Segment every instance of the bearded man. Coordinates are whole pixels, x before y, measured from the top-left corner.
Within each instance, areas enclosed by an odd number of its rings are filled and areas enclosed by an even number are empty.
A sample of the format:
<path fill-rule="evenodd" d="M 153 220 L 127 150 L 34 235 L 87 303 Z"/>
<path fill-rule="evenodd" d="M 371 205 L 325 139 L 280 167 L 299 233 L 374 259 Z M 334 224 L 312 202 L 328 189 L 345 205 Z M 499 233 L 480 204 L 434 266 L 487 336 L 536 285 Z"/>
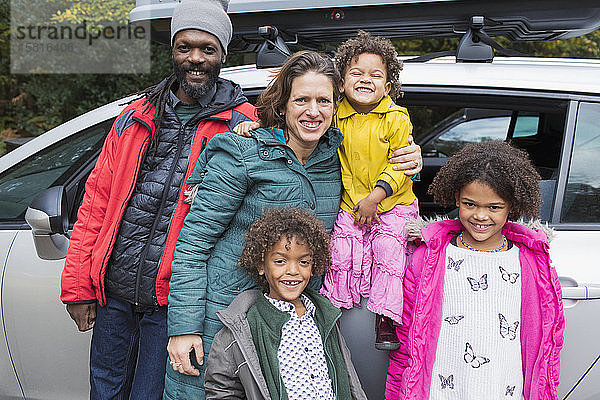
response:
<path fill-rule="evenodd" d="M 174 12 L 171 25 L 172 58 L 174 73 L 157 85 L 141 92 L 141 97 L 128 105 L 118 117 L 109 133 L 97 162 L 86 183 L 85 194 L 72 235 L 61 280 L 61 298 L 80 331 L 93 330 L 90 357 L 90 399 L 158 399 L 162 397 L 167 359 L 167 307 L 171 261 L 176 240 L 190 206 L 183 202 L 185 183 L 206 143 L 217 133 L 229 131 L 240 122 L 254 118 L 255 112 L 236 83 L 218 78 L 232 33 L 232 26 L 224 8 L 229 1 L 208 0 L 188 1 L 179 4 Z"/>

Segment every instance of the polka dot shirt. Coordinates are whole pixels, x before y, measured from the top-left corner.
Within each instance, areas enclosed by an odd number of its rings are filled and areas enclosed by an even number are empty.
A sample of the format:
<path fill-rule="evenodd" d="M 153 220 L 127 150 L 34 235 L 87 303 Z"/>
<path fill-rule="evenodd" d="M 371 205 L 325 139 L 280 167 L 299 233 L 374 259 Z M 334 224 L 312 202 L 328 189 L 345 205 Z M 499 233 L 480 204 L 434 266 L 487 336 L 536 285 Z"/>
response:
<path fill-rule="evenodd" d="M 294 306 L 289 302 L 273 299 L 265 295 L 268 300 L 277 308 L 283 312 L 290 314 L 290 320 L 282 327 L 282 336 L 278 351 L 281 378 L 286 388 L 289 400 L 310 400 L 314 399 L 327 400 L 334 400 L 335 397 L 325 358 L 323 344 L 319 330 L 313 318 L 315 306 L 306 296 L 301 295 L 301 300 L 306 308 L 306 312 L 302 317 L 298 317 Z"/>

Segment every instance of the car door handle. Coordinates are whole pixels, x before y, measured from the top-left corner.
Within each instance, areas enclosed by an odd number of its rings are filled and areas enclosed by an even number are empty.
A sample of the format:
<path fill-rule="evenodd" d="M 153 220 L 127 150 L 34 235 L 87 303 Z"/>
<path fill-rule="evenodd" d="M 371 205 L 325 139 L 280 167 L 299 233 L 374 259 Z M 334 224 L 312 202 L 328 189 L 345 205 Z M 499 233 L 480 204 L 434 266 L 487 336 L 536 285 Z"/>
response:
<path fill-rule="evenodd" d="M 562 287 L 562 298 L 565 299 L 577 300 L 594 299 L 600 299 L 600 287 L 574 286 L 576 287 Z"/>

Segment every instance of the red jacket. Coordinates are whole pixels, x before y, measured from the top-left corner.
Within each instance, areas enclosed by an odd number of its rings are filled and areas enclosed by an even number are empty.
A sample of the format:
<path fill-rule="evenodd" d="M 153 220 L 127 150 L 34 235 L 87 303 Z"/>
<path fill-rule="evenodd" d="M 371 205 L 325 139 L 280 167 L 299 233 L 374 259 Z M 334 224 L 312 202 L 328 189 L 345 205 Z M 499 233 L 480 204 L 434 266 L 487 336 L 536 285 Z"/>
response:
<path fill-rule="evenodd" d="M 116 120 L 107 137 L 100 155 L 86 183 L 84 196 L 73 231 L 61 280 L 61 300 L 66 303 L 82 303 L 98 301 L 101 306 L 105 304 L 104 283 L 104 274 L 123 215 L 133 191 L 145 151 L 151 141 L 156 128 L 152 120 L 155 110 L 144 113 L 143 98 L 133 102 L 125 108 Z M 255 108 L 250 104 L 245 102 L 233 108 L 215 114 L 200 122 L 194 137 L 185 179 L 189 177 L 206 142 L 216 134 L 230 131 L 228 125 L 235 113 L 249 119 L 256 120 Z M 190 206 L 183 202 L 183 192 L 188 184 L 184 183 L 172 219 L 163 254 L 159 266 L 155 286 L 158 303 L 165 306 L 168 302 L 169 282 L 171 274 L 171 264 L 176 241 Z"/>

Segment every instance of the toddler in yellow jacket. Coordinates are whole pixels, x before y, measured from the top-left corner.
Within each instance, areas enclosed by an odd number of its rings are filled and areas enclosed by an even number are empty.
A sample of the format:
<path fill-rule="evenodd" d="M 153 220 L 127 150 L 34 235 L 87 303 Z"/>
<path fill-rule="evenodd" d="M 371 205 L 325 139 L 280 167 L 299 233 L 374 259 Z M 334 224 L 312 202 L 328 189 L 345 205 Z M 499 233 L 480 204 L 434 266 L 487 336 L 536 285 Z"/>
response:
<path fill-rule="evenodd" d="M 392 98 L 400 94 L 399 72 L 403 69 L 392 43 L 387 39 L 374 37 L 360 30 L 356 38 L 348 40 L 339 47 L 335 59 L 336 65 L 343 79 L 342 87 L 344 98 L 339 105 L 334 121 L 345 137 L 339 149 L 343 187 L 342 202 L 332 235 L 332 266 L 327 273 L 321 293 L 328 297 L 336 307 L 350 308 L 360 305 L 361 297 L 368 297 L 367 308 L 376 313 L 376 348 L 391 351 L 398 346 L 393 323 L 400 324 L 403 306 L 402 284 L 408 252 L 405 224 L 418 216 L 418 204 L 412 189 L 412 180 L 401 171 L 394 171 L 388 160 L 394 150 L 407 145 L 412 126 L 406 108 L 395 105 Z"/>

